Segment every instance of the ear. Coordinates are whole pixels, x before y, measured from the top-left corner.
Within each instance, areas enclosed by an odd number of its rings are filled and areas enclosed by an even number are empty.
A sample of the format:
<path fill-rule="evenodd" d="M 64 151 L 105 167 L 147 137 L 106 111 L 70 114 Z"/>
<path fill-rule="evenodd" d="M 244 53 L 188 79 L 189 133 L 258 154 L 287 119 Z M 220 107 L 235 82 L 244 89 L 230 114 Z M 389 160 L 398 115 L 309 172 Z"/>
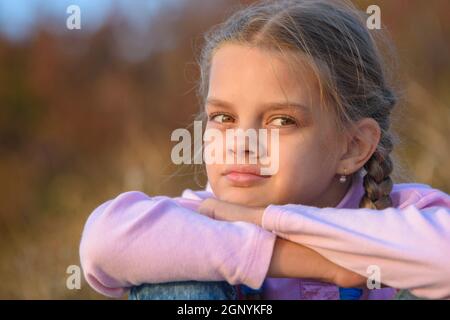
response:
<path fill-rule="evenodd" d="M 381 138 L 381 129 L 377 122 L 371 118 L 363 118 L 356 123 L 354 128 L 346 138 L 345 141 L 342 155 L 338 165 L 337 174 L 341 175 L 346 174 L 351 174 L 359 170 L 367 162 L 374 152 Z"/>

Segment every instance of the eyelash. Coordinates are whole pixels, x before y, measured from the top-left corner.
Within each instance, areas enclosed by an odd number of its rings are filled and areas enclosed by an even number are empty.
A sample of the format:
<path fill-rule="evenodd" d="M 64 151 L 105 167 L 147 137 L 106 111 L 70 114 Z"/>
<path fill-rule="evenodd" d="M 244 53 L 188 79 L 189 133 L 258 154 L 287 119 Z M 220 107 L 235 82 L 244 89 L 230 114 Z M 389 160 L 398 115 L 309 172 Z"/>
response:
<path fill-rule="evenodd" d="M 277 119 L 288 119 L 295 123 L 294 124 L 286 125 L 282 127 L 287 127 L 293 125 L 298 126 L 298 121 L 294 118 L 290 116 L 284 115 L 276 115 L 278 116 L 274 116 L 267 122 L 269 123 L 274 120 Z"/>
<path fill-rule="evenodd" d="M 234 119 L 235 118 L 231 115 L 227 113 L 221 112 L 214 112 L 216 113 L 212 113 L 208 116 L 208 120 L 210 121 L 214 121 L 213 118 L 219 115 L 224 115 Z M 220 123 L 219 121 L 218 123 Z"/>
<path fill-rule="evenodd" d="M 274 120 L 277 119 L 288 119 L 294 122 L 294 124 L 292 125 L 298 126 L 298 121 L 294 118 L 290 116 L 284 115 L 276 115 L 278 116 L 274 116 L 266 123 L 269 123 Z M 214 117 L 221 115 L 227 116 L 234 119 L 235 118 L 231 115 L 227 113 L 221 112 L 214 112 L 216 113 L 212 113 L 208 116 L 208 120 L 210 121 L 214 121 Z M 287 127 L 291 125 L 287 125 L 283 127 Z M 220 123 L 219 121 L 218 123 Z"/>

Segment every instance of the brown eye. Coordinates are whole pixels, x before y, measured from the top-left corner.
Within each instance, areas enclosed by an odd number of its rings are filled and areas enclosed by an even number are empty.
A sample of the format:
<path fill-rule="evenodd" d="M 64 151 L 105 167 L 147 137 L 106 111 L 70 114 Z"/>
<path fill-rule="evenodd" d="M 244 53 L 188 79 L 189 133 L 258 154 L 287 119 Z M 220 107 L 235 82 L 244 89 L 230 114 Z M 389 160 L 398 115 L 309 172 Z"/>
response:
<path fill-rule="evenodd" d="M 226 123 L 233 122 L 233 118 L 230 116 L 226 114 L 214 114 L 210 116 L 210 120 L 213 121 L 220 123 Z"/>
<path fill-rule="evenodd" d="M 275 126 L 283 126 L 296 125 L 296 121 L 293 119 L 289 117 L 276 117 L 278 118 L 273 118 L 269 123 Z"/>

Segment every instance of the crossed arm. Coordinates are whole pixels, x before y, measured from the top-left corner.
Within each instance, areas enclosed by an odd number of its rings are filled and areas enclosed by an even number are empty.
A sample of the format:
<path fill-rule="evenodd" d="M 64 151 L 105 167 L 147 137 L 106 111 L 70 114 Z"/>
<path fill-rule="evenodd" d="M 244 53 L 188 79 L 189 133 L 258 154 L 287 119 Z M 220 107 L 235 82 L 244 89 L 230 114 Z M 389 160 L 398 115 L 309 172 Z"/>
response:
<path fill-rule="evenodd" d="M 441 192 L 431 189 L 424 189 L 422 197 L 416 197 L 417 192 L 411 192 L 409 197 L 403 195 L 401 208 L 390 208 L 373 213 L 370 209 L 353 209 L 315 208 L 298 205 L 270 206 L 264 209 L 247 207 L 209 200 L 172 199 L 168 197 L 150 197 L 141 192 L 126 192 L 96 208 L 86 223 L 80 245 L 80 259 L 86 279 L 93 288 L 107 296 L 120 297 L 130 287 L 138 284 L 190 280 L 227 281 L 231 284 L 244 283 L 255 289 L 260 286 L 265 277 L 310 278 L 334 283 L 342 287 L 354 287 L 364 284 L 364 278 L 349 271 L 364 275 L 368 265 L 378 265 L 383 271 L 383 283 L 394 288 L 409 289 L 415 295 L 430 298 L 450 298 L 450 257 L 441 253 L 450 251 L 450 198 Z"/>
<path fill-rule="evenodd" d="M 330 261 L 315 251 L 307 247 L 285 239 L 277 237 L 274 247 L 272 257 L 267 276 L 277 278 L 277 277 L 288 278 L 308 278 L 335 284 L 342 287 L 356 287 L 361 286 L 366 283 L 366 279 L 360 275 L 350 271 Z M 252 208 L 233 204 L 217 200 L 212 197 L 203 201 L 198 210 L 199 213 L 214 219 L 226 221 L 246 221 L 261 226 L 264 208 Z"/>
<path fill-rule="evenodd" d="M 363 278 L 334 264 L 313 250 L 301 245 L 281 238 L 253 224 L 236 222 L 230 223 L 208 218 L 198 212 L 199 200 L 181 200 L 183 204 L 166 197 L 150 197 L 140 192 L 127 192 L 102 204 L 93 211 L 86 222 L 80 244 L 80 260 L 86 280 L 98 292 L 111 297 L 121 297 L 130 287 L 144 283 L 156 283 L 187 280 L 208 281 L 227 281 L 231 284 L 244 283 L 254 288 L 259 287 L 265 277 L 309 278 L 332 283 L 342 286 L 355 286 L 364 282 Z M 244 221 L 251 216 L 247 214 L 246 218 L 235 216 L 235 221 Z M 234 213 L 245 214 L 246 212 L 233 210 Z"/>

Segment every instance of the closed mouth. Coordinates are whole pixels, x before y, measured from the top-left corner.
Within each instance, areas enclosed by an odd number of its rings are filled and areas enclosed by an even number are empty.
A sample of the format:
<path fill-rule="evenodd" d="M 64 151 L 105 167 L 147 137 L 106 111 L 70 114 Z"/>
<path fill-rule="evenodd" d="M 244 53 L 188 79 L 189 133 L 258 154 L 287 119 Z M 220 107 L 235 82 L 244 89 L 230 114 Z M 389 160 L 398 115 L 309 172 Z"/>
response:
<path fill-rule="evenodd" d="M 233 185 L 240 186 L 249 186 L 267 179 L 272 176 L 268 175 L 263 175 L 259 172 L 261 172 L 261 168 L 257 166 L 243 165 L 238 166 L 230 166 L 225 170 L 223 174 Z"/>

